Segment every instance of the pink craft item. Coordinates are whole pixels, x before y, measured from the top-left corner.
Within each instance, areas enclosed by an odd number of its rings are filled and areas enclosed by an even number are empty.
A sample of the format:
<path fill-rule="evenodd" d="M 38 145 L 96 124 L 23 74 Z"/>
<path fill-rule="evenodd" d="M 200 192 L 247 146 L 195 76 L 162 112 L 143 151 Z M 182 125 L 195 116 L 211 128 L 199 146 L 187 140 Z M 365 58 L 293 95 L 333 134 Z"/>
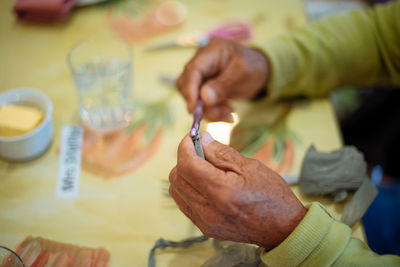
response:
<path fill-rule="evenodd" d="M 250 39 L 252 36 L 251 28 L 250 25 L 244 22 L 237 22 L 235 23 L 228 23 L 220 25 L 208 31 L 207 36 L 210 39 L 214 37 L 217 37 L 230 40 Z"/>
<path fill-rule="evenodd" d="M 79 0 L 17 0 L 14 5 L 13 9 L 18 19 L 27 21 L 38 22 L 54 22 L 62 20 L 66 18 L 69 14 L 74 6 Z"/>

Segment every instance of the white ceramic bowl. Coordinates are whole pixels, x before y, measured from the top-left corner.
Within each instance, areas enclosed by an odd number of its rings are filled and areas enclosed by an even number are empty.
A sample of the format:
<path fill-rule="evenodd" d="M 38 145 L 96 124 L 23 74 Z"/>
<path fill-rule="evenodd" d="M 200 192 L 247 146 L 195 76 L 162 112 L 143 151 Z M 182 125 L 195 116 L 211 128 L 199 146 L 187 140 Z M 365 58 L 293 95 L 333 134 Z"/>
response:
<path fill-rule="evenodd" d="M 53 106 L 48 96 L 41 92 L 32 88 L 15 88 L 17 89 L 12 89 L 0 94 L 0 106 L 5 103 L 16 104 L 30 104 L 39 108 L 44 114 L 44 118 L 40 124 L 33 130 L 25 134 L 13 137 L 4 137 L 0 136 L 0 157 L 7 159 L 16 161 L 29 160 L 44 153 L 50 144 L 53 136 L 53 122 L 52 120 Z"/>

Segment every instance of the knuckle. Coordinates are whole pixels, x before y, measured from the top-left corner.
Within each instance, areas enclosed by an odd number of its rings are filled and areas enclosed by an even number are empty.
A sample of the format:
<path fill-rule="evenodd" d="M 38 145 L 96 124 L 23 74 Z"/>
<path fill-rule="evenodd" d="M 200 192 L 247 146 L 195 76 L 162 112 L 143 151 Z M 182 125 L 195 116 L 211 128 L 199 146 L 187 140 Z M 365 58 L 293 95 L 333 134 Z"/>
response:
<path fill-rule="evenodd" d="M 175 85 L 180 91 L 182 88 L 182 82 L 183 76 L 181 76 L 183 75 L 179 76 L 175 83 Z"/>
<path fill-rule="evenodd" d="M 181 174 L 186 172 L 186 168 L 187 168 L 185 163 L 181 161 L 177 164 L 176 171 L 177 173 L 181 175 Z"/>
<path fill-rule="evenodd" d="M 171 171 L 169 175 L 169 180 L 171 184 L 174 183 L 174 182 L 176 178 L 177 173 L 177 169 L 175 166 Z"/>
<path fill-rule="evenodd" d="M 248 66 L 245 65 L 247 64 L 240 59 L 240 58 L 235 60 L 235 66 L 236 72 L 235 81 L 238 82 L 243 82 L 248 80 L 252 73 L 250 71 Z"/>
<path fill-rule="evenodd" d="M 229 41 L 226 40 L 221 38 L 215 37 L 214 37 L 210 39 L 207 45 L 203 47 L 206 51 L 208 51 L 212 50 L 220 52 L 226 50 L 229 45 Z"/>
<path fill-rule="evenodd" d="M 203 54 L 208 50 L 209 46 L 208 45 L 210 44 L 207 44 L 207 45 L 199 47 L 196 52 L 196 56 L 199 55 Z"/>
<path fill-rule="evenodd" d="M 246 164 L 246 172 L 249 173 L 253 173 L 257 172 L 265 166 L 258 160 L 254 159 L 248 159 L 247 163 Z"/>
<path fill-rule="evenodd" d="M 232 153 L 234 153 L 235 152 L 233 148 L 226 146 L 224 146 L 217 149 L 215 153 L 217 158 L 224 160 L 230 160 L 232 157 Z"/>
<path fill-rule="evenodd" d="M 193 71 L 194 67 L 194 65 L 193 60 L 189 62 L 185 65 L 184 70 L 185 73 L 189 73 Z"/>
<path fill-rule="evenodd" d="M 227 40 L 224 39 L 219 37 L 214 37 L 212 38 L 211 38 L 208 44 L 211 45 L 219 45 L 227 43 Z"/>
<path fill-rule="evenodd" d="M 198 50 L 195 56 L 184 66 L 184 70 L 185 76 L 188 76 L 199 69 L 199 67 L 203 61 L 203 57 L 202 55 L 207 53 L 203 50 Z"/>
<path fill-rule="evenodd" d="M 192 163 L 188 160 L 186 160 L 184 159 L 180 161 L 177 166 L 177 176 L 180 176 L 188 178 L 193 176 L 193 167 Z"/>
<path fill-rule="evenodd" d="M 204 47 L 205 49 L 210 48 L 212 48 L 219 44 L 218 38 L 212 37 Z"/>
<path fill-rule="evenodd" d="M 175 199 L 175 192 L 172 187 L 173 186 L 170 186 L 168 191 L 170 196 L 174 199 Z"/>
<path fill-rule="evenodd" d="M 248 169 L 257 169 L 260 163 L 258 160 L 249 158 L 247 162 L 247 164 L 246 164 Z"/>

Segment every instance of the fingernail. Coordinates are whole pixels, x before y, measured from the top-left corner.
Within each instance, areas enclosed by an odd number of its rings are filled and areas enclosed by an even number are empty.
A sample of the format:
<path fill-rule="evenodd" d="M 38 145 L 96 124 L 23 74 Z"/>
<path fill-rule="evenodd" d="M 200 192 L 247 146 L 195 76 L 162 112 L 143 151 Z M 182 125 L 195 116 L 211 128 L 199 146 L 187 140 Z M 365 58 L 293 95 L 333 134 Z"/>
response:
<path fill-rule="evenodd" d="M 217 96 L 214 89 L 210 87 L 207 87 L 203 89 L 205 91 L 205 95 L 206 99 L 204 99 L 207 104 L 211 105 L 215 104 L 217 100 Z"/>
<path fill-rule="evenodd" d="M 214 141 L 214 140 L 211 135 L 207 132 L 203 132 L 202 135 L 202 143 L 206 145 Z"/>

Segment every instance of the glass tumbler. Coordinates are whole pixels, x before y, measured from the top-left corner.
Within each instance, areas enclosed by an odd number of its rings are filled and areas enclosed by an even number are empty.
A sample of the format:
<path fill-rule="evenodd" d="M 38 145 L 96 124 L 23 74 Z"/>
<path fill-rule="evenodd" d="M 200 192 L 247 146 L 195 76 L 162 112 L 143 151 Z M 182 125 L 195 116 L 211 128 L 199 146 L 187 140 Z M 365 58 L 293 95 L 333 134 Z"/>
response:
<path fill-rule="evenodd" d="M 77 43 L 71 50 L 68 55 L 68 63 L 77 88 L 79 111 L 80 117 L 85 125 L 93 130 L 97 131 L 106 132 L 125 127 L 129 122 L 132 116 L 133 111 L 132 90 L 132 51 L 128 44 L 112 37 L 100 37 L 94 36 Z"/>
<path fill-rule="evenodd" d="M 24 263 L 23 263 L 21 258 L 13 251 L 3 246 L 0 246 L 0 267 L 21 267 L 25 267 Z"/>

